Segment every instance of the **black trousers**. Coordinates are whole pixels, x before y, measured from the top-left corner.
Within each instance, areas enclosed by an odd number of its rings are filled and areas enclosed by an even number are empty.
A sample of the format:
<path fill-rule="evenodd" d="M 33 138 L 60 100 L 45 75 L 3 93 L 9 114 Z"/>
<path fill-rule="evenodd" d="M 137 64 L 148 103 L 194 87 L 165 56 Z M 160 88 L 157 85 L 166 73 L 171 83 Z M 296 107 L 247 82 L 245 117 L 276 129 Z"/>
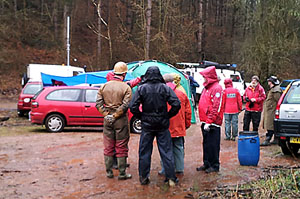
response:
<path fill-rule="evenodd" d="M 201 126 L 202 133 L 203 137 L 203 162 L 205 167 L 207 168 L 211 167 L 216 170 L 219 171 L 220 164 L 219 160 L 220 146 L 220 127 L 211 127 L 209 131 L 205 131 L 204 128 L 204 124 L 205 126 L 204 122 Z"/>
<path fill-rule="evenodd" d="M 261 116 L 261 112 L 256 112 L 248 111 L 246 110 L 244 115 L 243 124 L 244 122 L 243 127 L 243 131 L 249 131 L 250 126 L 250 122 L 252 121 L 253 129 L 253 131 L 258 131 L 259 123 L 260 125 Z"/>
<path fill-rule="evenodd" d="M 150 173 L 151 162 L 151 158 L 153 147 L 153 141 L 156 136 L 156 139 L 160 155 L 162 161 L 164 166 L 166 179 L 169 179 L 176 180 L 174 163 L 173 148 L 172 141 L 170 133 L 168 129 L 158 132 L 150 132 L 146 130 L 142 129 L 142 132 L 140 136 L 139 149 L 139 176 L 140 176 L 144 178 L 149 177 Z"/>

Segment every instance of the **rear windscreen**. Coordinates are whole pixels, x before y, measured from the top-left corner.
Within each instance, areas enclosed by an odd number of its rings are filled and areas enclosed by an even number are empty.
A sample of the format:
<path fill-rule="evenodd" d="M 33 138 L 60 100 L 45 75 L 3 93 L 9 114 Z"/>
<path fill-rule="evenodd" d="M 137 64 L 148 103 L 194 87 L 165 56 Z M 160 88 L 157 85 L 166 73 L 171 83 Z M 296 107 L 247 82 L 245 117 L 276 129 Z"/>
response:
<path fill-rule="evenodd" d="M 230 75 L 230 79 L 231 78 L 233 82 L 240 82 L 241 80 L 240 76 L 238 75 L 232 74 L 234 75 Z"/>
<path fill-rule="evenodd" d="M 29 84 L 24 88 L 23 93 L 24 94 L 30 94 L 34 95 L 39 91 L 42 89 L 42 84 Z"/>
<path fill-rule="evenodd" d="M 300 84 L 298 84 L 291 86 L 291 87 L 287 93 L 285 98 L 284 99 L 283 104 L 300 104 Z"/>

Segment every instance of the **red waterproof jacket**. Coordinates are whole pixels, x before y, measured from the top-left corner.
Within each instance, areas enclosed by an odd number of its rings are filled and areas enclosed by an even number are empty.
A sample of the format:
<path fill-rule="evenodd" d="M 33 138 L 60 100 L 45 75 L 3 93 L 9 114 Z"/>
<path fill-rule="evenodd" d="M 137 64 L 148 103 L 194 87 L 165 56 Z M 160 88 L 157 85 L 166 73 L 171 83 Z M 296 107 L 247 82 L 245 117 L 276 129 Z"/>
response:
<path fill-rule="evenodd" d="M 263 103 L 266 98 L 266 95 L 264 90 L 262 86 L 258 83 L 256 87 L 252 87 L 251 85 L 247 87 L 243 96 L 243 99 L 246 101 L 247 101 L 246 98 L 247 96 L 249 99 L 254 98 L 256 99 L 256 102 L 254 102 L 252 107 L 250 106 L 249 108 L 250 102 L 247 102 L 246 103 L 246 109 L 247 111 L 258 112 L 262 112 L 263 108 Z"/>
<path fill-rule="evenodd" d="M 242 99 L 238 89 L 234 88 L 233 87 L 232 79 L 228 78 L 224 80 L 225 87 L 224 94 L 224 113 L 231 114 L 239 113 L 242 109 Z"/>
<path fill-rule="evenodd" d="M 186 129 L 190 127 L 191 125 L 191 108 L 189 100 L 185 93 L 177 89 L 176 90 L 176 85 L 173 83 L 170 82 L 166 84 L 173 89 L 176 95 L 179 99 L 181 103 L 181 107 L 179 111 L 175 116 L 170 119 L 170 123 L 169 130 L 172 138 L 173 137 L 181 137 L 186 136 Z M 168 104 L 168 109 L 170 109 L 170 107 Z"/>
<path fill-rule="evenodd" d="M 140 83 L 141 79 L 142 78 L 138 77 L 129 81 L 126 81 L 127 84 L 132 88 L 136 86 Z M 113 80 L 114 79 L 114 75 L 113 71 L 111 71 L 107 73 L 106 77 L 107 81 Z"/>
<path fill-rule="evenodd" d="M 218 82 L 218 80 L 215 67 L 213 66 L 211 66 L 209 67 L 199 73 L 207 80 L 207 81 L 203 83 L 204 89 L 203 89 L 199 103 L 199 107 L 198 108 L 200 121 L 209 124 L 214 124 L 219 126 L 222 125 L 223 115 L 224 109 L 223 94 L 223 90 L 221 86 Z"/>

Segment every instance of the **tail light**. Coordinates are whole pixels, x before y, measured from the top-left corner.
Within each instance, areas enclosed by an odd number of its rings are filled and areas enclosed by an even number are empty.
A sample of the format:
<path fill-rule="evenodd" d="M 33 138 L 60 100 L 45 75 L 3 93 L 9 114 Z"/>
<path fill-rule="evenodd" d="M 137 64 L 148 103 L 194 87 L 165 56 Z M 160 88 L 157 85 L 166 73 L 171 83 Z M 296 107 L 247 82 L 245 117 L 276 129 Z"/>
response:
<path fill-rule="evenodd" d="M 279 119 L 280 109 L 280 105 L 281 105 L 286 94 L 289 89 L 291 84 L 289 84 L 285 90 L 284 89 L 283 93 L 280 98 L 277 104 L 275 112 L 275 119 Z"/>
<path fill-rule="evenodd" d="M 38 104 L 39 106 L 38 102 L 34 101 L 35 102 L 32 102 L 31 106 L 32 104 L 32 108 L 38 108 Z"/>

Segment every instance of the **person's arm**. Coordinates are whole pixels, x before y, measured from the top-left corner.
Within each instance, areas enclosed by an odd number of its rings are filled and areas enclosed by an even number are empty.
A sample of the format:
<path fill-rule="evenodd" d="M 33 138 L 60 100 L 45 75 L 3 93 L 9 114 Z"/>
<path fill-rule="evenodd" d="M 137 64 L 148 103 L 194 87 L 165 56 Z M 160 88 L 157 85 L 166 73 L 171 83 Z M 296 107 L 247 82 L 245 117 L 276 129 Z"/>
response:
<path fill-rule="evenodd" d="M 214 89 L 212 93 L 210 94 L 213 96 L 211 101 L 213 102 L 212 107 L 210 112 L 207 116 L 207 120 L 206 123 L 210 124 L 214 123 L 218 115 L 221 110 L 223 101 L 224 100 L 222 88 L 221 87 L 219 88 Z"/>
<path fill-rule="evenodd" d="M 258 103 L 262 102 L 266 99 L 266 95 L 264 90 L 262 86 L 258 85 L 260 86 L 259 91 L 259 95 L 257 99 L 256 97 L 256 102 Z"/>
<path fill-rule="evenodd" d="M 181 107 L 185 109 L 185 125 L 186 129 L 190 127 L 191 125 L 191 113 L 192 115 L 191 106 L 189 100 L 185 94 L 185 101 L 184 106 L 186 107 Z"/>
<path fill-rule="evenodd" d="M 106 110 L 104 101 L 101 91 L 102 93 L 102 88 L 103 87 L 99 88 L 97 95 L 96 103 L 96 107 L 97 109 L 103 116 L 107 116 L 109 114 L 108 110 Z"/>
<path fill-rule="evenodd" d="M 168 103 L 171 107 L 171 108 L 168 113 L 169 118 L 171 118 L 176 115 L 179 111 L 181 107 L 181 105 L 180 101 L 173 90 L 170 87 L 166 86 L 168 94 L 168 95 L 167 101 Z"/>
<path fill-rule="evenodd" d="M 141 103 L 141 97 L 139 91 L 140 93 L 140 89 L 138 88 L 136 92 L 135 92 L 131 101 L 129 105 L 129 106 L 131 113 L 139 118 L 141 117 L 141 112 L 139 108 Z"/>
<path fill-rule="evenodd" d="M 240 94 L 238 90 L 237 89 L 236 95 L 237 97 L 238 109 L 240 112 L 242 109 L 242 99 Z"/>
<path fill-rule="evenodd" d="M 115 113 L 113 114 L 114 118 L 118 118 L 122 115 L 127 112 L 129 104 L 131 99 L 132 93 L 131 88 L 128 86 L 125 92 L 124 99 L 123 97 L 122 103 L 117 109 Z"/>

